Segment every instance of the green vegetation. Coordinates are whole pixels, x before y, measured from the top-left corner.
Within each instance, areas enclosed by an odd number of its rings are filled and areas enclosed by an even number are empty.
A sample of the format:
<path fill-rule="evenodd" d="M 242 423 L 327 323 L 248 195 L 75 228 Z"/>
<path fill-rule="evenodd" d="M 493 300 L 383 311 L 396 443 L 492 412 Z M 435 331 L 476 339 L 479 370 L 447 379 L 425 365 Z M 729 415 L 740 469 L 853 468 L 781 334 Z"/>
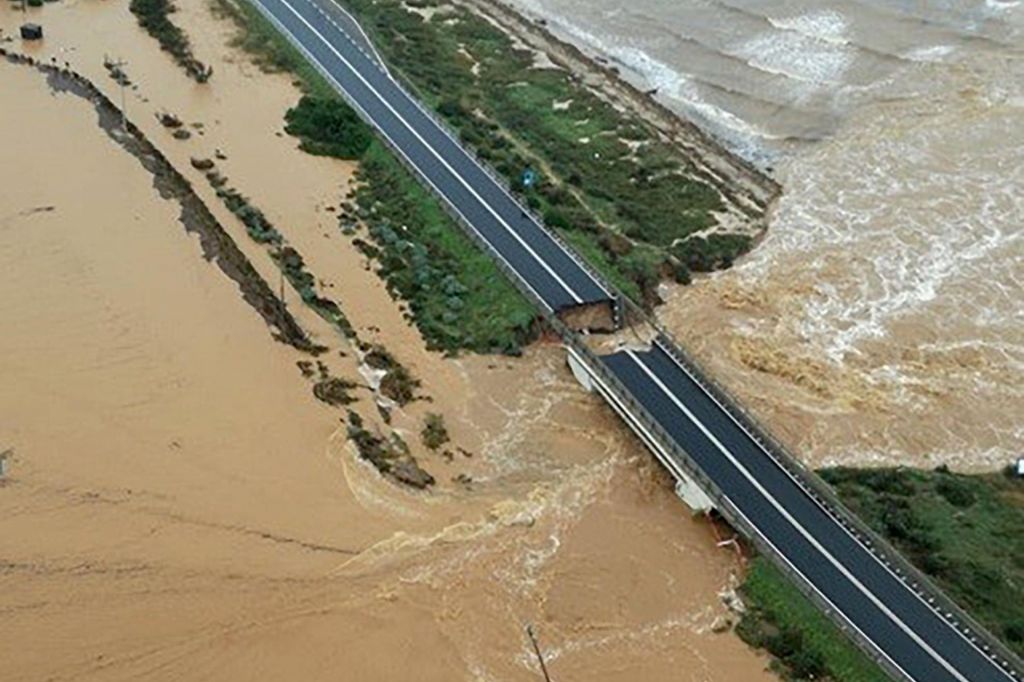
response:
<path fill-rule="evenodd" d="M 666 275 L 688 282 L 690 269 L 705 270 L 726 266 L 751 246 L 748 238 L 737 236 L 686 241 L 690 235 L 716 224 L 712 212 L 722 208 L 719 193 L 697 178 L 686 159 L 660 140 L 639 120 L 621 113 L 592 93 L 571 74 L 556 68 L 537 68 L 532 53 L 516 48 L 504 32 L 470 11 L 446 5 L 428 21 L 398 0 L 349 0 L 345 3 L 358 16 L 391 68 L 406 78 L 477 153 L 508 179 L 514 190 L 554 228 L 589 256 L 600 253 L 593 263 L 634 298 L 653 301 L 655 285 Z M 418 0 L 415 8 L 441 8 L 439 0 Z M 523 185 L 525 169 L 535 170 L 537 178 L 529 187 Z M 679 258 L 675 246 L 689 243 Z"/>
<path fill-rule="evenodd" d="M 293 136 L 300 138 L 300 148 L 310 154 L 328 156 L 351 160 L 357 160 L 365 153 L 373 139 L 370 129 L 360 120 L 355 111 L 335 98 L 326 98 L 306 95 L 301 98 L 298 104 L 286 113 L 286 132 Z"/>
<path fill-rule="evenodd" d="M 380 142 L 373 140 L 362 151 L 357 198 L 360 216 L 369 226 L 369 241 L 356 239 L 366 255 L 375 261 L 392 294 L 408 302 L 411 317 L 430 347 L 454 354 L 461 350 L 515 354 L 536 335 L 535 310 L 443 210 L 435 197 L 423 189 Z M 371 134 L 348 106 L 290 44 L 249 4 L 228 0 L 213 0 L 215 9 L 240 29 L 234 44 L 253 54 L 256 63 L 266 70 L 292 72 L 306 95 L 288 114 L 289 132 L 298 135 L 305 150 L 350 159 Z M 318 129 L 326 123 L 338 134 L 337 138 Z"/>
<path fill-rule="evenodd" d="M 315 277 L 306 269 L 304 259 L 295 249 L 289 246 L 284 246 L 273 251 L 271 255 L 288 280 L 299 293 L 303 302 L 314 310 L 324 319 L 336 327 L 347 338 L 352 339 L 356 338 L 356 333 L 347 317 L 335 301 L 324 297 L 318 294 L 315 287 Z"/>
<path fill-rule="evenodd" d="M 999 475 L 970 476 L 952 473 L 942 467 L 936 470 L 833 468 L 819 472 L 851 510 L 882 535 L 965 610 L 1018 654 L 1024 654 L 1024 482 Z M 883 681 L 888 678 L 847 639 L 786 577 L 763 558 L 754 559 L 741 589 L 747 609 L 736 631 L 749 644 L 766 649 L 776 657 L 773 666 L 786 680 L 830 679 L 839 682 Z"/>
<path fill-rule="evenodd" d="M 212 74 L 212 68 L 206 66 L 193 56 L 189 39 L 181 29 L 168 19 L 176 9 L 171 0 L 130 0 L 130 11 L 135 14 L 139 23 L 148 33 L 159 41 L 161 48 L 171 54 L 177 63 L 184 68 L 188 76 L 201 83 L 207 82 Z"/>
<path fill-rule="evenodd" d="M 327 377 L 315 383 L 313 389 L 314 396 L 318 399 L 332 406 L 344 406 L 356 401 L 356 399 L 350 395 L 350 391 L 356 387 L 356 383 L 337 377 Z"/>
<path fill-rule="evenodd" d="M 765 649 L 774 656 L 771 668 L 787 680 L 834 680 L 838 682 L 887 682 L 889 678 L 848 639 L 819 609 L 800 593 L 788 578 L 765 559 L 758 556 L 751 563 L 741 590 L 747 609 L 736 629 L 738 635 L 752 646 Z"/>
<path fill-rule="evenodd" d="M 245 225 L 247 233 L 256 242 L 272 248 L 271 255 L 285 277 L 300 295 L 302 301 L 339 330 L 346 338 L 355 339 L 355 331 L 347 317 L 335 301 L 320 295 L 316 288 L 316 278 L 307 270 L 303 257 L 292 247 L 284 243 L 284 238 L 260 209 L 251 203 L 249 199 L 227 183 L 227 178 L 201 160 L 193 160 L 193 166 L 207 167 L 205 176 L 223 203 Z"/>
<path fill-rule="evenodd" d="M 374 245 L 360 242 L 365 254 L 378 263 L 378 269 L 393 294 L 409 302 L 411 316 L 431 348 L 452 352 L 465 349 L 481 352 L 518 353 L 522 345 L 534 338 L 536 311 L 498 270 L 493 261 L 458 228 L 437 202 L 379 142 L 374 142 L 363 158 L 358 175 L 361 184 L 356 194 L 356 202 Z"/>
<path fill-rule="evenodd" d="M 422 489 L 434 485 L 435 481 L 433 477 L 419 466 L 414 457 L 411 456 L 407 445 L 396 432 L 387 438 L 366 428 L 362 419 L 356 412 L 348 411 L 347 436 L 355 445 L 361 457 L 371 463 L 383 474 L 400 483 Z"/>
<path fill-rule="evenodd" d="M 226 180 L 215 171 L 211 171 L 206 174 L 207 178 L 216 189 L 216 194 L 220 197 L 227 208 L 239 218 L 245 226 L 248 234 L 256 243 L 278 245 L 283 241 L 281 235 L 261 211 L 250 203 L 249 199 L 233 188 L 222 185 Z"/>
<path fill-rule="evenodd" d="M 905 469 L 862 470 L 838 468 L 822 471 L 823 476 L 836 490 L 842 500 L 870 526 L 885 537 L 918 568 L 926 574 L 958 604 L 1019 655 L 1024 655 L 1024 483 L 999 475 L 972 476 L 953 473 L 943 468 L 932 471 Z"/>
<path fill-rule="evenodd" d="M 436 413 L 428 413 L 424 420 L 424 425 L 421 431 L 421 439 L 424 445 L 431 450 L 436 450 L 450 440 L 443 416 Z"/>

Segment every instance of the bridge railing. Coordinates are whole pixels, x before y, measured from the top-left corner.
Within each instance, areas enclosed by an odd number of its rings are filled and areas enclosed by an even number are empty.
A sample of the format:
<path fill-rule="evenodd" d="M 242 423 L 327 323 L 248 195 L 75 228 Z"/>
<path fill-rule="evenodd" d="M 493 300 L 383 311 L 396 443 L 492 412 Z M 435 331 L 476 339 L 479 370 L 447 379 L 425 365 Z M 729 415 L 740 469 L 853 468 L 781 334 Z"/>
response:
<path fill-rule="evenodd" d="M 921 597 L 943 620 L 962 633 L 966 627 L 972 634 L 971 639 L 989 658 L 1018 680 L 1024 666 L 1019 657 L 951 599 L 926 575 L 912 564 L 876 531 L 869 526 L 840 500 L 831 486 L 809 468 L 784 445 L 720 383 L 693 358 L 671 334 L 631 301 L 624 304 L 631 315 L 641 315 L 657 332 L 656 344 L 679 363 L 685 370 L 741 427 L 825 512 L 850 533 L 910 589 Z"/>
<path fill-rule="evenodd" d="M 539 225 L 616 298 L 616 311 L 623 320 L 628 314 L 652 326 L 658 333 L 660 346 L 674 358 L 751 433 L 759 433 L 760 439 L 755 438 L 778 463 L 798 480 L 803 488 L 843 525 L 869 541 L 864 543 L 887 565 L 898 567 L 899 574 L 911 577 L 907 583 L 953 623 L 961 623 L 976 633 L 982 650 L 996 654 L 1014 679 L 1021 679 L 1014 668 L 1024 669 L 1018 658 L 942 593 L 932 582 L 909 563 L 841 503 L 827 484 L 801 464 L 720 385 L 693 360 L 656 321 L 586 263 L 573 248 L 546 228 L 538 217 L 524 207 Z M 713 500 L 723 517 L 750 539 L 759 550 L 790 576 L 802 593 L 828 615 L 870 656 L 896 679 L 905 677 L 840 613 L 835 611 L 813 586 L 790 567 L 786 558 L 778 553 L 743 516 L 708 476 L 696 465 L 695 461 L 664 429 L 576 333 L 569 329 L 488 241 L 482 237 L 442 193 L 435 191 L 431 182 L 389 139 L 380 137 L 405 167 L 439 198 L 442 207 L 475 243 L 492 256 L 498 267 L 525 297 L 542 311 L 547 322 L 559 335 L 565 345 L 585 361 L 588 371 L 600 380 L 620 403 L 627 407 L 640 424 L 657 439 L 664 451 L 672 454 L 675 461 Z M 291 42 L 371 127 L 376 126 L 358 104 L 258 0 L 249 1 Z M 399 81 L 395 80 L 418 107 L 464 149 L 457 135 L 449 126 L 427 110 Z M 477 159 L 483 169 L 505 188 L 517 203 L 506 183 L 482 160 Z M 346 34 L 358 50 L 362 49 Z"/>
<path fill-rule="evenodd" d="M 522 214 L 541 227 L 547 236 L 557 243 L 570 258 L 608 293 L 610 298 L 615 299 L 619 290 L 601 273 L 577 253 L 576 249 L 556 230 L 546 227 L 543 220 L 532 207 L 524 203 L 507 178 L 498 172 L 489 161 L 479 156 L 474 149 L 463 142 L 459 131 L 453 127 L 442 117 L 423 103 L 432 100 L 400 69 L 386 66 L 375 49 L 371 47 L 379 60 L 378 68 L 394 82 L 396 86 L 417 109 L 437 126 L 447 137 L 473 160 L 476 164 L 503 192 Z M 616 323 L 621 323 L 621 305 L 614 299 Z M 355 18 L 348 11 L 341 8 L 352 22 L 355 22 L 363 36 L 367 36 Z M 362 53 L 367 54 L 352 37 L 346 34 L 346 38 L 356 46 Z"/>
<path fill-rule="evenodd" d="M 586 369 L 597 382 L 599 389 L 616 410 L 625 410 L 629 414 L 623 415 L 628 423 L 632 420 L 655 442 L 655 454 L 674 475 L 681 473 L 696 483 L 711 499 L 721 516 L 749 540 L 761 554 L 767 557 L 789 577 L 801 593 L 820 609 L 874 661 L 895 679 L 911 682 L 895 665 L 840 612 L 835 610 L 804 576 L 795 570 L 784 555 L 777 551 L 745 517 L 712 479 L 697 465 L 695 460 L 648 411 L 622 382 L 580 338 L 578 334 L 569 329 L 555 316 L 550 316 L 549 322 L 560 334 L 565 345 L 584 365 Z"/>

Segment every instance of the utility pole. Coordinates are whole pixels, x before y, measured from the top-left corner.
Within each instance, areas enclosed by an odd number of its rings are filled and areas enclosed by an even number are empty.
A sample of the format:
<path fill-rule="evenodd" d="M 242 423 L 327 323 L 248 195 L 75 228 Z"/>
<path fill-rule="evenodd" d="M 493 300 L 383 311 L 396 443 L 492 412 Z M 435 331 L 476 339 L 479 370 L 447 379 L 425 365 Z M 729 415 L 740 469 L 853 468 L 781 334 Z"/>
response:
<path fill-rule="evenodd" d="M 544 678 L 545 682 L 552 682 L 549 674 L 535 634 L 533 629 L 532 624 L 526 624 L 526 631 L 531 642 Z"/>

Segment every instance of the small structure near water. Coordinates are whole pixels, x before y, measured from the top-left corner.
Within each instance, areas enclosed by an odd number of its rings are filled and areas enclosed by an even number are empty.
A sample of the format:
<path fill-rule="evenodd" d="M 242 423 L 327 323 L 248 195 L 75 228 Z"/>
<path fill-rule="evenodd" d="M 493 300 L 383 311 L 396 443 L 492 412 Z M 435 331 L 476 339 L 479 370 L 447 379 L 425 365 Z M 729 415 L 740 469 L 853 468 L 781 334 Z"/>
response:
<path fill-rule="evenodd" d="M 23 40 L 41 40 L 43 37 L 43 30 L 41 25 L 33 23 L 25 23 L 20 28 L 20 35 Z"/>

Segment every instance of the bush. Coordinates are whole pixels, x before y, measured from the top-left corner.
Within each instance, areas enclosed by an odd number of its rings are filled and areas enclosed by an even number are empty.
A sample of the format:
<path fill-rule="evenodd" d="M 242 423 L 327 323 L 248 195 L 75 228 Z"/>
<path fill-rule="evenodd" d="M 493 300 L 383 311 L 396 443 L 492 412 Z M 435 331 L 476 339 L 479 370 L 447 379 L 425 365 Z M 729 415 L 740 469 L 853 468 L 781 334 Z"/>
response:
<path fill-rule="evenodd" d="M 184 68 L 189 76 L 198 82 L 206 82 L 212 74 L 212 70 L 194 57 L 189 40 L 183 31 L 169 20 L 168 15 L 177 10 L 170 0 L 131 0 L 129 8 L 143 28 L 160 43 L 162 49 L 170 53 L 178 64 Z"/>
<path fill-rule="evenodd" d="M 286 132 L 300 139 L 300 147 L 308 153 L 350 160 L 359 159 L 366 151 L 373 139 L 372 134 L 368 126 L 364 124 L 353 109 L 336 97 L 332 98 L 304 95 L 295 107 L 288 110 L 286 114 Z"/>
<path fill-rule="evenodd" d="M 434 413 L 428 413 L 425 418 L 421 436 L 422 441 L 426 447 L 432 450 L 436 450 L 444 444 L 449 442 L 449 435 L 442 415 Z"/>

